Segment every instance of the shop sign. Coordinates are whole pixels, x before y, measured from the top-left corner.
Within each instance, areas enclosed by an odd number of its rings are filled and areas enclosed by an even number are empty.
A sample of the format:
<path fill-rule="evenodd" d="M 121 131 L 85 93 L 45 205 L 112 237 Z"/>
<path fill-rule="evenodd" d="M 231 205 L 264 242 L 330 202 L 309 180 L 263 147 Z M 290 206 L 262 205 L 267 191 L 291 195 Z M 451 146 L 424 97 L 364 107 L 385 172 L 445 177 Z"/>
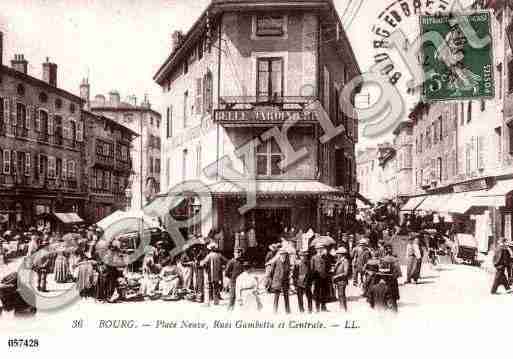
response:
<path fill-rule="evenodd" d="M 236 123 L 279 123 L 287 121 L 299 122 L 301 121 L 316 122 L 316 118 L 314 112 L 309 112 L 294 110 L 215 110 L 215 122 L 231 123 L 229 122 Z"/>
<path fill-rule="evenodd" d="M 452 186 L 455 193 L 464 192 L 483 190 L 488 189 L 488 185 L 485 179 L 480 179 L 482 180 L 473 181 L 460 184 Z"/>

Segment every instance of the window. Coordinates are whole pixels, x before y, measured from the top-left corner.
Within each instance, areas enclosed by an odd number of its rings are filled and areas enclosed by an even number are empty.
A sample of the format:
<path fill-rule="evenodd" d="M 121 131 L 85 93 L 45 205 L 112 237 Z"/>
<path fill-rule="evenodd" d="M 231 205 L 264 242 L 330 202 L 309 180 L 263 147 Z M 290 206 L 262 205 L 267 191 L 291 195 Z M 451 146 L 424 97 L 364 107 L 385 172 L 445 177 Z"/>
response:
<path fill-rule="evenodd" d="M 149 159 L 149 163 L 148 172 L 151 173 L 153 172 L 153 157 L 150 156 Z"/>
<path fill-rule="evenodd" d="M 27 109 L 25 105 L 21 103 L 17 103 L 16 122 L 17 126 L 23 129 L 27 129 Z"/>
<path fill-rule="evenodd" d="M 464 104 L 462 101 L 461 106 L 461 120 L 460 124 L 462 127 L 465 123 L 465 113 Z"/>
<path fill-rule="evenodd" d="M 283 36 L 285 33 L 285 16 L 257 15 L 256 18 L 256 36 Z"/>
<path fill-rule="evenodd" d="M 508 63 L 508 75 L 507 73 L 508 81 L 508 91 L 509 93 L 513 92 L 513 59 L 511 59 Z"/>
<path fill-rule="evenodd" d="M 213 104 L 213 79 L 212 74 L 209 70 L 205 75 L 203 79 L 203 109 L 206 113 L 210 113 L 212 112 Z"/>
<path fill-rule="evenodd" d="M 189 61 L 187 57 L 184 61 L 183 66 L 183 70 L 184 74 L 187 74 L 188 72 L 188 61 Z"/>
<path fill-rule="evenodd" d="M 160 120 L 158 119 L 157 118 L 156 123 L 157 128 L 160 128 Z"/>
<path fill-rule="evenodd" d="M 68 174 L 69 178 L 70 178 L 74 179 L 76 175 L 75 161 L 71 160 L 69 161 L 68 162 Z"/>
<path fill-rule="evenodd" d="M 24 172 L 25 176 L 29 176 L 30 175 L 31 163 L 31 156 L 29 152 L 25 153 L 25 161 Z"/>
<path fill-rule="evenodd" d="M 502 156 L 502 128 L 500 127 L 496 127 L 494 131 L 496 140 L 497 156 L 498 163 L 501 160 Z"/>
<path fill-rule="evenodd" d="M 155 161 L 155 173 L 159 174 L 161 170 L 160 165 L 160 159 L 156 158 Z"/>
<path fill-rule="evenodd" d="M 182 180 L 185 181 L 187 177 L 187 172 L 186 174 L 187 167 L 188 153 L 187 149 L 185 149 L 183 150 L 182 163 Z"/>
<path fill-rule="evenodd" d="M 441 123 L 441 116 L 438 121 L 434 121 L 433 124 L 433 143 L 435 144 L 437 143 L 440 136 L 438 132 L 440 128 L 438 124 L 439 123 Z"/>
<path fill-rule="evenodd" d="M 481 99 L 481 107 L 480 105 L 481 112 L 484 112 L 486 108 L 486 103 L 484 99 Z"/>
<path fill-rule="evenodd" d="M 467 115 L 467 123 L 470 123 L 472 119 L 472 101 L 470 101 L 468 102 Z"/>
<path fill-rule="evenodd" d="M 195 109 L 195 113 L 197 114 L 201 114 L 202 112 L 202 78 L 198 78 L 196 79 L 195 92 L 195 105 L 194 103 Z"/>
<path fill-rule="evenodd" d="M 422 153 L 423 149 L 424 140 L 423 135 L 422 133 L 420 136 L 419 148 L 419 152 Z"/>
<path fill-rule="evenodd" d="M 275 140 L 271 140 L 260 144 L 257 148 L 257 175 L 262 176 L 268 176 L 281 175 L 283 172 L 279 166 L 279 164 L 282 160 L 283 156 L 278 145 Z"/>
<path fill-rule="evenodd" d="M 197 154 L 196 163 L 196 177 L 201 177 L 202 159 L 202 150 L 201 146 L 198 146 L 197 149 L 196 156 Z"/>
<path fill-rule="evenodd" d="M 325 66 L 324 65 L 323 74 L 323 102 L 324 108 L 327 113 L 330 113 L 330 73 L 327 67 Z"/>
<path fill-rule="evenodd" d="M 188 98 L 188 92 L 187 90 L 184 94 L 184 100 L 183 117 L 183 127 L 184 129 L 187 128 L 187 122 Z"/>
<path fill-rule="evenodd" d="M 437 162 L 437 168 L 438 174 L 437 179 L 440 183 L 442 181 L 443 175 L 443 162 L 441 157 L 438 157 Z"/>
<path fill-rule="evenodd" d="M 445 118 L 445 121 L 443 120 L 441 116 L 439 118 L 439 140 L 442 141 L 444 136 L 446 136 L 448 131 L 444 131 L 444 125 L 447 125 L 447 118 Z"/>
<path fill-rule="evenodd" d="M 174 109 L 170 105 L 167 109 L 166 115 L 167 125 L 167 138 L 171 138 L 173 135 L 172 114 L 173 116 L 172 109 Z"/>
<path fill-rule="evenodd" d="M 3 150 L 3 173 L 6 174 L 10 174 L 11 172 L 11 151 L 9 150 Z"/>
<path fill-rule="evenodd" d="M 56 176 L 56 158 L 53 156 L 48 156 L 48 178 L 55 178 Z"/>
<path fill-rule="evenodd" d="M 270 101 L 274 98 L 283 96 L 283 58 L 259 58 L 257 61 L 257 99 L 260 101 Z"/>

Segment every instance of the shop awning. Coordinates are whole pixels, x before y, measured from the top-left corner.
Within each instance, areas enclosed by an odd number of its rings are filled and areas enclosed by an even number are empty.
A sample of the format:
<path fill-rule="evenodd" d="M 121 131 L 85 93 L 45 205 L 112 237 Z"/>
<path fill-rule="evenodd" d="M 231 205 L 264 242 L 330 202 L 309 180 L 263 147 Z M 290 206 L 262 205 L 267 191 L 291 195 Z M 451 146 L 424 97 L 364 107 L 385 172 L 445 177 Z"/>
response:
<path fill-rule="evenodd" d="M 441 207 L 439 212 L 450 213 L 463 214 L 467 211 L 474 206 L 480 206 L 480 202 L 477 196 L 486 192 L 487 191 L 471 191 L 473 192 L 468 192 L 454 193 L 447 195 L 448 197 Z"/>
<path fill-rule="evenodd" d="M 258 180 L 256 183 L 256 190 L 257 194 L 277 195 L 282 194 L 311 195 L 334 194 L 341 193 L 341 191 L 335 188 L 317 181 L 266 181 Z M 213 194 L 242 194 L 247 192 L 248 185 L 245 188 L 243 183 L 223 181 L 212 185 L 209 188 Z"/>
<path fill-rule="evenodd" d="M 58 213 L 54 212 L 53 215 L 60 221 L 65 224 L 69 224 L 80 223 L 84 222 L 82 218 L 76 213 Z"/>
<path fill-rule="evenodd" d="M 114 212 L 97 223 L 98 226 L 105 230 L 107 228 L 116 222 L 129 218 L 142 219 L 146 227 L 155 228 L 159 228 L 159 223 L 149 216 L 139 210 L 125 211 L 118 210 Z"/>
<path fill-rule="evenodd" d="M 487 191 L 480 191 L 480 194 L 475 195 L 476 201 L 476 206 L 491 207 L 502 207 L 506 205 L 506 195 L 513 191 L 513 178 L 508 180 L 500 180 L 497 184 Z"/>
<path fill-rule="evenodd" d="M 409 198 L 407 202 L 402 206 L 401 211 L 415 211 L 419 205 L 428 197 L 423 196 L 421 197 L 415 197 Z"/>
<path fill-rule="evenodd" d="M 435 212 L 442 212 L 441 208 L 443 204 L 447 199 L 449 195 L 431 195 L 426 197 L 426 198 L 417 208 L 418 211 Z"/>

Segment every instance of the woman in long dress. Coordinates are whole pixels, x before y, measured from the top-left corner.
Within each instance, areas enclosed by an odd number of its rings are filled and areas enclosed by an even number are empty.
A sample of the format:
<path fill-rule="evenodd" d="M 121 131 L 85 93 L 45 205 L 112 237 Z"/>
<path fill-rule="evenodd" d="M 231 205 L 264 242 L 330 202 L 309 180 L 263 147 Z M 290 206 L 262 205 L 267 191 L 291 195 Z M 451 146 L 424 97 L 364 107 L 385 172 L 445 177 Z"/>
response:
<path fill-rule="evenodd" d="M 56 257 L 55 262 L 55 266 L 54 277 L 56 283 L 67 283 L 71 276 L 68 258 L 64 250 L 59 250 Z"/>
<path fill-rule="evenodd" d="M 169 260 L 167 264 L 163 267 L 160 273 L 160 277 L 161 279 L 159 285 L 161 292 L 162 297 L 169 297 L 176 296 L 178 289 L 180 285 L 180 277 L 178 269 L 176 264 L 174 260 Z"/>
<path fill-rule="evenodd" d="M 81 297 L 86 298 L 92 296 L 94 292 L 95 280 L 95 273 L 93 265 L 93 261 L 84 256 L 79 261 L 77 264 L 77 288 L 79 292 Z"/>
<path fill-rule="evenodd" d="M 411 283 L 411 279 L 417 282 L 418 278 L 418 274 L 419 268 L 418 270 L 419 258 L 421 261 L 421 256 L 420 249 L 414 238 L 410 238 L 406 248 L 407 264 L 407 274 L 406 283 Z"/>
<path fill-rule="evenodd" d="M 259 295 L 259 282 L 257 276 L 251 273 L 250 272 L 250 266 L 248 262 L 243 263 L 243 272 L 237 277 L 236 284 L 236 296 L 240 309 L 244 311 L 260 311 L 263 307 L 263 305 Z"/>
<path fill-rule="evenodd" d="M 191 290 L 192 290 L 192 286 L 193 272 L 192 266 L 193 262 L 187 251 L 182 254 L 178 265 L 183 281 L 183 285 L 184 289 Z"/>

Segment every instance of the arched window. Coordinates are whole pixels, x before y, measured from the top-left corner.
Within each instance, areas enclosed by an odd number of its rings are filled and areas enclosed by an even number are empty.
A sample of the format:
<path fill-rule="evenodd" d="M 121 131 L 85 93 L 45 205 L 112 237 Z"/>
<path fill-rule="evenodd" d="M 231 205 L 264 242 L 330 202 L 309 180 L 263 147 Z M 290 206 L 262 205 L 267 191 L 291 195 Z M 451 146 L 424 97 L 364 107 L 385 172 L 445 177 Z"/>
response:
<path fill-rule="evenodd" d="M 212 74 L 209 70 L 204 76 L 203 81 L 203 106 L 204 112 L 208 113 L 212 113 L 213 101 L 213 79 Z"/>

